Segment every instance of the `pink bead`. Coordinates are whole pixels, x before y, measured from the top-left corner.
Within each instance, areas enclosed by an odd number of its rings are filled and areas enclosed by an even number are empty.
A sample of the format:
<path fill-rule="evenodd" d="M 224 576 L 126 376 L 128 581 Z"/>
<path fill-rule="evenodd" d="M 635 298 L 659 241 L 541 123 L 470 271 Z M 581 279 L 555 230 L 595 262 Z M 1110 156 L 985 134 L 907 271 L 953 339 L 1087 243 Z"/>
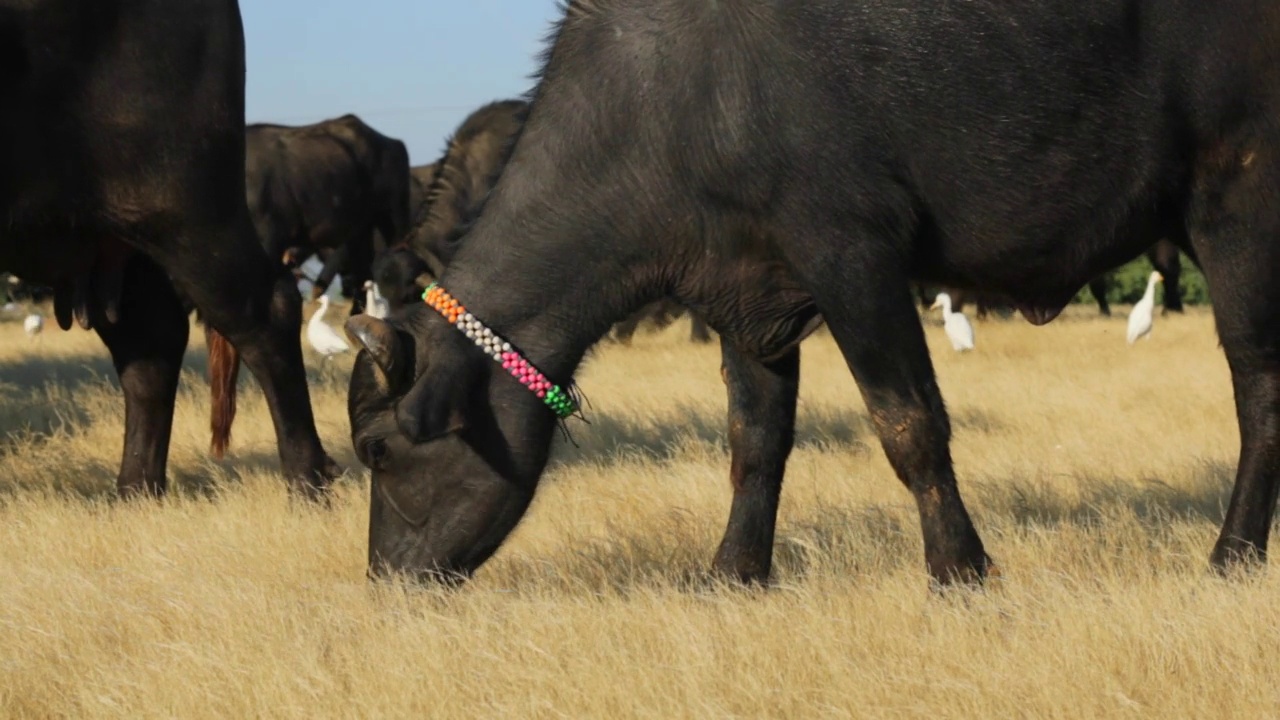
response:
<path fill-rule="evenodd" d="M 545 392 L 541 390 L 538 390 L 536 394 L 537 398 L 544 398 L 545 396 Z"/>
<path fill-rule="evenodd" d="M 505 361 L 502 364 L 503 369 L 510 369 L 510 363 Z"/>

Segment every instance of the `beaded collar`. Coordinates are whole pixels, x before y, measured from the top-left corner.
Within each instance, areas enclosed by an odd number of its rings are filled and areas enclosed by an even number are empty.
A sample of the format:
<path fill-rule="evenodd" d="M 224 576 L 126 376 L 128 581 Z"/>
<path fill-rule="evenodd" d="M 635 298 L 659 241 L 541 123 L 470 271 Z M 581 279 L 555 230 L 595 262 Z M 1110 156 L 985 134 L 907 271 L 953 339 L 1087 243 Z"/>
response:
<path fill-rule="evenodd" d="M 578 404 L 571 394 L 558 385 L 554 384 L 505 340 L 486 326 L 437 283 L 432 283 L 423 294 L 424 301 L 469 338 L 490 357 L 539 398 L 561 419 L 568 418 L 578 410 Z"/>

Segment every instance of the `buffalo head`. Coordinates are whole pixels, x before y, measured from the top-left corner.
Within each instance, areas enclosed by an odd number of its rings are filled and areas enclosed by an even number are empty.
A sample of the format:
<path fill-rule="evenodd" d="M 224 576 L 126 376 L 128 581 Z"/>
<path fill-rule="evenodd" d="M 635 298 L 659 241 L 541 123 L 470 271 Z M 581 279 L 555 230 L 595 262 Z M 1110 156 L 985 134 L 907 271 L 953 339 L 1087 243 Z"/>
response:
<path fill-rule="evenodd" d="M 348 409 L 354 447 L 360 461 L 372 470 L 368 570 L 373 578 L 401 572 L 419 580 L 462 581 L 490 557 L 519 521 L 531 501 L 539 475 L 545 464 L 556 419 L 546 406 L 504 372 L 492 372 L 497 365 L 436 313 L 416 304 L 384 321 L 360 314 L 346 321 L 346 332 L 359 349 L 350 381 Z"/>

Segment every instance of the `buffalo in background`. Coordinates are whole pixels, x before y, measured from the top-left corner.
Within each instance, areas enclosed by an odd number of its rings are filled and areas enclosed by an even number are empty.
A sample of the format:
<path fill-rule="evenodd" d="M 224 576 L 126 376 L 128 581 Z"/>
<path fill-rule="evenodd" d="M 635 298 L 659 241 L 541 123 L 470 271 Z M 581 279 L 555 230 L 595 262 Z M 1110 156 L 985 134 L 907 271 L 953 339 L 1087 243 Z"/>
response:
<path fill-rule="evenodd" d="M 214 455 L 221 456 L 229 440 L 240 354 L 263 390 L 273 420 L 282 467 L 293 488 L 312 497 L 327 486 L 338 470 L 323 449 L 315 428 L 300 346 L 301 306 L 293 278 L 259 244 L 245 203 L 245 54 L 242 21 L 235 0 L 189 0 L 180 4 L 113 0 L 47 0 L 0 6 L 0 219 L 0 267 L 31 283 L 53 287 L 57 325 L 95 330 L 109 350 L 125 398 L 124 448 L 116 485 L 121 496 L 164 494 L 175 400 L 193 308 L 207 324 Z"/>
<path fill-rule="evenodd" d="M 402 141 L 382 135 L 352 113 L 309 125 L 250 124 L 246 129 L 246 189 L 249 211 L 264 247 L 272 259 L 293 266 L 313 254 L 320 256 L 325 266 L 314 280 L 313 298 L 326 291 L 335 276 L 341 274 L 344 295 L 353 299 L 352 315 L 361 311 L 364 299 L 360 289 L 372 275 L 372 265 L 379 252 L 402 238 L 409 224 L 410 182 L 408 152 Z"/>

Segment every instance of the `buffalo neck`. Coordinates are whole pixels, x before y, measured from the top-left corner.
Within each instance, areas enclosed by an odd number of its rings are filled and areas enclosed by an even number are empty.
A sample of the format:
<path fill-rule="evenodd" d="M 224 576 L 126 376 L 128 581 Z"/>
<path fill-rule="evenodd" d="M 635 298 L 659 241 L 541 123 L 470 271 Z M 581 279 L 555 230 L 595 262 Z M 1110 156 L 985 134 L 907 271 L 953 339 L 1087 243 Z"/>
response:
<path fill-rule="evenodd" d="M 662 293 L 655 287 L 645 287 L 638 277 L 639 253 L 611 253 L 598 242 L 593 242 L 587 225 L 566 224 L 560 231 L 531 233 L 526 225 L 524 235 L 501 228 L 505 223 L 499 218 L 478 224 L 464 249 L 440 278 L 440 285 L 458 299 L 475 317 L 506 340 L 557 383 L 569 381 L 588 348 L 600 339 L 616 321 Z"/>

